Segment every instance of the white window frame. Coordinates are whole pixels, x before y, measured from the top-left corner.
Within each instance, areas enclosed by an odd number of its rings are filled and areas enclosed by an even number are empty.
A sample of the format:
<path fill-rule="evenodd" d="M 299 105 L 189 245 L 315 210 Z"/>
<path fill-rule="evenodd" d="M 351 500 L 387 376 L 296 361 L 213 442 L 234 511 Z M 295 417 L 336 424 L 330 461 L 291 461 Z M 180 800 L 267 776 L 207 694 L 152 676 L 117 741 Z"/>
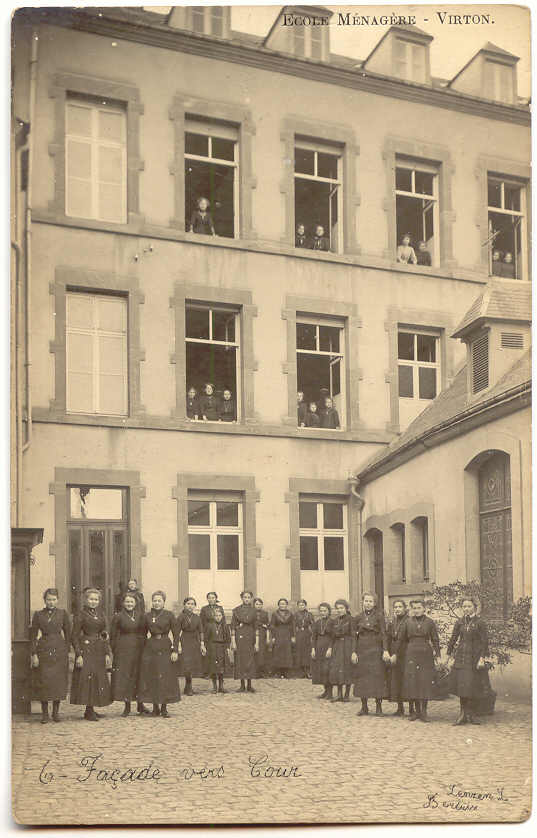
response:
<path fill-rule="evenodd" d="M 323 144 L 297 138 L 294 145 L 295 152 L 300 149 L 314 152 L 314 175 L 300 173 L 293 169 L 294 179 L 293 196 L 296 210 L 296 194 L 295 185 L 297 179 L 308 180 L 332 185 L 337 191 L 338 227 L 336 241 L 332 243 L 332 231 L 330 225 L 324 236 L 328 233 L 329 245 L 329 251 L 339 253 L 343 252 L 343 186 L 342 165 L 343 150 L 329 144 Z M 318 168 L 318 153 L 330 155 L 337 158 L 337 179 L 321 177 L 317 174 Z"/>
<path fill-rule="evenodd" d="M 427 57 L 425 45 L 417 43 L 400 38 L 395 38 L 395 44 L 404 46 L 404 58 L 394 56 L 394 67 L 396 76 L 405 80 L 425 85 L 427 73 Z M 420 55 L 422 60 L 419 63 L 419 72 L 415 72 L 418 65 L 415 59 L 416 54 Z M 398 49 L 396 45 L 395 51 Z"/>
<path fill-rule="evenodd" d="M 198 155 L 185 152 L 184 156 L 185 160 L 192 160 L 215 165 L 226 166 L 233 169 L 233 197 L 234 225 L 233 238 L 239 238 L 239 212 L 240 208 L 239 197 L 239 142 L 238 129 L 231 126 L 222 125 L 216 122 L 205 122 L 187 117 L 185 121 L 185 132 L 208 137 L 208 156 Z M 234 161 L 212 157 L 212 138 L 234 141 Z"/>
<path fill-rule="evenodd" d="M 240 572 L 244 573 L 244 506 L 242 498 L 230 493 L 223 493 L 221 498 L 201 492 L 189 491 L 187 498 L 187 522 L 188 520 L 188 501 L 201 501 L 209 503 L 209 525 L 199 525 L 187 524 L 187 535 L 208 535 L 210 539 L 210 565 L 209 569 L 211 573 Z M 217 541 L 218 535 L 227 535 L 238 535 L 238 545 L 239 567 L 234 569 L 228 568 L 218 569 L 218 550 Z M 235 503 L 238 508 L 238 526 L 226 526 L 217 524 L 217 502 Z M 190 567 L 190 551 L 188 569 L 195 572 L 200 569 Z"/>
<path fill-rule="evenodd" d="M 325 574 L 344 573 L 348 585 L 349 574 L 348 541 L 349 537 L 348 526 L 348 503 L 344 500 L 327 497 L 321 499 L 304 494 L 299 494 L 299 510 L 301 503 L 311 503 L 317 506 L 317 528 L 311 528 L 299 527 L 299 565 L 300 573 L 313 573 L 322 574 L 320 579 L 323 598 L 325 596 L 323 578 Z M 342 570 L 338 571 L 325 570 L 324 563 L 324 537 L 337 537 L 343 539 L 343 553 L 344 565 Z M 301 537 L 317 537 L 317 551 L 318 565 L 317 570 L 302 570 L 300 566 L 300 549 Z M 324 504 L 335 504 L 341 506 L 343 510 L 343 529 L 324 528 Z M 322 520 L 322 526 L 319 525 Z"/>
<path fill-rule="evenodd" d="M 512 66 L 499 61 L 494 61 L 486 59 L 484 65 L 483 73 L 484 85 L 484 97 L 491 100 L 508 104 L 513 104 L 514 98 L 513 71 Z M 509 94 L 507 98 L 502 95 L 502 74 L 509 79 Z"/>
<path fill-rule="evenodd" d="M 520 229 L 520 244 L 521 260 L 519 276 L 514 279 L 524 280 L 528 276 L 526 260 L 526 253 L 527 249 L 526 244 L 526 190 L 523 184 L 508 177 L 493 174 L 489 172 L 487 175 L 487 197 L 489 185 L 491 181 L 500 185 L 501 207 L 487 206 L 487 214 L 489 233 L 488 241 L 489 247 L 489 275 L 492 275 L 492 254 L 495 249 L 492 239 L 492 232 L 490 214 L 501 214 L 521 218 Z M 505 186 L 519 189 L 520 199 L 520 211 L 511 210 L 505 208 Z"/>
<path fill-rule="evenodd" d="M 423 403 L 424 406 L 429 405 L 435 399 L 421 399 L 419 396 L 419 368 L 427 368 L 436 369 L 436 398 L 439 394 L 441 390 L 441 353 L 440 335 L 437 331 L 430 329 L 399 326 L 397 332 L 397 338 L 401 334 L 412 334 L 414 337 L 414 360 L 400 359 L 398 351 L 397 362 L 397 367 L 404 366 L 413 368 L 413 397 L 400 396 L 398 388 L 398 395 L 399 399 L 413 402 L 417 401 Z M 418 335 L 423 335 L 435 338 L 435 356 L 437 360 L 435 362 L 417 361 L 417 339 Z"/>
<path fill-rule="evenodd" d="M 224 8 L 220 6 L 192 6 L 190 11 L 191 15 L 191 20 L 192 30 L 198 34 L 207 35 L 217 37 L 224 37 L 225 29 L 225 25 Z M 221 30 L 220 34 L 215 34 L 213 30 L 213 22 L 216 17 L 221 21 Z M 203 26 L 201 30 L 195 28 L 194 23 L 196 17 L 201 18 Z"/>
<path fill-rule="evenodd" d="M 93 364 L 91 373 L 92 385 L 92 414 L 127 416 L 129 408 L 128 383 L 129 378 L 128 361 L 128 300 L 122 296 L 110 295 L 110 298 L 121 302 L 124 307 L 125 318 L 124 316 L 125 329 L 120 332 L 99 329 L 97 325 L 97 315 L 98 302 L 109 295 L 81 292 L 67 292 L 66 297 L 66 412 L 88 414 L 88 410 L 79 410 L 71 404 L 70 381 L 69 373 L 78 371 L 70 368 L 69 336 L 73 334 L 81 334 L 92 338 L 92 354 Z M 102 411 L 100 407 L 99 376 L 102 371 L 102 367 L 99 350 L 99 338 L 103 336 L 117 338 L 120 334 L 123 338 L 123 350 L 122 357 L 124 373 L 122 390 L 124 410 L 117 414 L 112 414 L 108 411 Z M 91 299 L 92 313 L 92 328 L 73 327 L 69 323 L 69 300 L 82 297 Z"/>
<path fill-rule="evenodd" d="M 432 202 L 433 210 L 433 223 L 434 227 L 433 236 L 433 247 L 431 253 L 431 258 L 432 266 L 439 266 L 440 242 L 439 196 L 439 171 L 438 167 L 423 162 L 400 159 L 396 156 L 395 165 L 396 169 L 406 169 L 411 171 L 411 191 L 407 191 L 399 189 L 395 185 L 396 205 L 396 213 L 397 211 L 397 195 L 419 199 L 428 200 Z M 433 190 L 432 194 L 415 192 L 415 178 L 416 172 L 421 172 L 433 175 Z M 396 217 L 396 229 L 397 227 L 397 215 Z"/>
<path fill-rule="evenodd" d="M 303 324 L 308 325 L 312 325 L 316 327 L 316 343 L 317 349 L 313 350 L 301 349 L 297 345 L 296 349 L 297 359 L 297 371 L 298 369 L 298 354 L 328 357 L 333 359 L 340 358 L 340 395 L 341 407 L 338 411 L 340 425 L 340 429 L 321 429 L 328 431 L 339 432 L 345 429 L 346 425 L 346 378 L 345 355 L 344 349 L 345 343 L 345 324 L 340 320 L 334 318 L 324 317 L 310 317 L 297 314 L 296 319 L 296 327 Z M 320 342 L 320 336 L 319 327 L 326 326 L 339 329 L 340 333 L 340 352 L 331 352 L 318 349 Z M 302 430 L 318 430 L 317 428 Z"/>
<path fill-rule="evenodd" d="M 216 305 L 191 302 L 187 301 L 185 304 L 185 343 L 229 347 L 235 348 L 235 395 L 236 421 L 238 424 L 241 420 L 241 410 L 242 404 L 241 393 L 242 389 L 241 374 L 241 354 L 240 311 L 233 307 L 227 307 L 223 305 Z M 209 312 L 209 339 L 195 338 L 186 336 L 186 313 L 187 309 L 195 309 Z M 219 341 L 213 339 L 213 312 L 220 311 L 230 314 L 233 314 L 235 319 L 235 341 Z M 189 383 L 187 380 L 186 387 L 188 392 Z M 203 393 L 198 393 L 199 398 L 203 396 Z M 217 390 L 216 382 L 212 382 Z"/>
<path fill-rule="evenodd" d="M 305 58 L 322 61 L 325 56 L 325 40 L 322 26 L 294 26 L 294 43 L 295 55 L 300 58 Z M 320 55 L 316 57 L 313 53 L 313 40 L 317 40 L 320 46 Z M 313 38 L 314 33 L 320 36 L 318 39 Z"/>
<path fill-rule="evenodd" d="M 69 124 L 68 110 L 71 105 L 89 110 L 91 114 L 91 136 L 72 133 L 66 127 L 65 144 L 65 212 L 68 217 L 80 217 L 71 213 L 69 203 L 69 180 L 71 176 L 69 170 L 69 141 L 84 142 L 90 145 L 90 156 L 91 212 L 86 218 L 113 223 L 127 223 L 127 117 L 126 110 L 116 105 L 107 104 L 104 100 L 98 104 L 83 99 L 75 96 L 67 96 L 65 107 L 65 125 Z M 117 149 L 121 151 L 121 217 L 114 219 L 99 215 L 99 184 L 107 182 L 98 180 L 98 154 L 101 147 Z M 103 140 L 98 133 L 98 120 L 100 110 L 122 116 L 123 125 L 123 138 L 121 142 L 110 140 Z M 78 180 L 86 180 L 74 176 Z"/>

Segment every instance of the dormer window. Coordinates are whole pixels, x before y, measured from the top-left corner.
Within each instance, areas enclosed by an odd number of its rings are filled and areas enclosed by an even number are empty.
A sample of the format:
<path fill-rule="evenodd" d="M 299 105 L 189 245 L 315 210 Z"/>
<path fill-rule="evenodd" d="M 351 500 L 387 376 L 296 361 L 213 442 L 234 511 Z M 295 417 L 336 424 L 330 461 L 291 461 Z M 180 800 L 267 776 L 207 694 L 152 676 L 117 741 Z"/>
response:
<path fill-rule="evenodd" d="M 488 332 L 481 332 L 471 344 L 471 385 L 472 395 L 480 392 L 489 386 L 489 336 Z"/>
<path fill-rule="evenodd" d="M 294 26 L 294 38 L 295 56 L 302 58 L 310 58 L 314 60 L 323 60 L 323 31 L 322 27 L 308 26 Z"/>
<path fill-rule="evenodd" d="M 399 38 L 396 38 L 394 42 L 394 75 L 401 79 L 408 81 L 422 84 L 426 82 L 427 75 L 426 46 Z"/>
<path fill-rule="evenodd" d="M 194 6 L 190 8 L 191 22 L 191 27 L 194 32 L 203 35 L 208 35 L 218 37 L 225 37 L 228 22 L 225 8 L 218 6 L 208 6 L 206 7 Z"/>
<path fill-rule="evenodd" d="M 513 67 L 504 63 L 487 60 L 484 63 L 484 97 L 493 100 L 507 104 L 512 104 L 514 100 Z"/>

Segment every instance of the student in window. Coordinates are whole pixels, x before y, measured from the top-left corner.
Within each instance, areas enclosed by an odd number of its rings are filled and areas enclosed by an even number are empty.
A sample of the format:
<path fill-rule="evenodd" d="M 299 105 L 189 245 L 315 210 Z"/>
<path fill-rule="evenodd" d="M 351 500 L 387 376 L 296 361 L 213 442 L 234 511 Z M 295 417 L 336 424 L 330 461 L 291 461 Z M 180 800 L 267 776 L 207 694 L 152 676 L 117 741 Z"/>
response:
<path fill-rule="evenodd" d="M 317 413 L 317 403 L 313 401 L 309 403 L 309 409 L 306 415 L 306 419 L 305 423 L 306 427 L 311 428 L 320 427 L 320 419 Z"/>
<path fill-rule="evenodd" d="M 278 601 L 278 608 L 272 615 L 270 626 L 273 671 L 281 678 L 289 678 L 289 672 L 293 666 L 293 661 L 292 648 L 296 642 L 294 617 L 288 606 L 289 604 L 287 598 L 280 598 Z"/>
<path fill-rule="evenodd" d="M 215 228 L 211 214 L 208 212 L 210 204 L 207 198 L 202 196 L 197 199 L 197 209 L 193 212 L 190 225 L 190 232 L 207 235 L 216 236 Z"/>
<path fill-rule="evenodd" d="M 324 227 L 321 225 L 317 225 L 315 229 L 315 234 L 312 239 L 310 247 L 314 250 L 321 251 L 329 251 L 329 243 L 328 239 L 325 235 Z"/>
<path fill-rule="evenodd" d="M 358 715 L 368 715 L 368 697 L 374 697 L 376 702 L 376 716 L 382 715 L 382 700 L 385 694 L 385 671 L 384 664 L 390 661 L 384 615 L 376 606 L 375 597 L 369 593 L 365 593 L 362 598 L 363 611 L 353 621 L 353 642 L 352 661 L 356 666 L 354 694 L 361 698 L 362 707 Z"/>
<path fill-rule="evenodd" d="M 204 393 L 200 400 L 200 410 L 203 421 L 218 421 L 219 417 L 219 405 L 218 400 L 214 392 L 214 385 L 210 382 L 206 382 L 204 389 Z"/>
<path fill-rule="evenodd" d="M 303 391 L 297 391 L 297 423 L 299 427 L 306 427 L 306 418 L 308 410 L 307 404 L 304 401 L 304 395 Z"/>
<path fill-rule="evenodd" d="M 417 264 L 417 258 L 414 249 L 411 245 L 411 237 L 409 233 L 406 233 L 402 238 L 401 243 L 397 248 L 397 253 L 396 257 L 398 262 L 406 264 Z"/>
<path fill-rule="evenodd" d="M 325 410 L 320 417 L 320 426 L 324 428 L 333 429 L 340 429 L 340 422 L 338 412 L 333 405 L 333 401 L 331 397 L 325 397 Z"/>
<path fill-rule="evenodd" d="M 500 276 L 502 275 L 502 262 L 501 258 L 502 254 L 499 250 L 494 250 L 492 256 L 492 274 Z"/>
<path fill-rule="evenodd" d="M 235 403 L 230 389 L 226 388 L 223 392 L 223 397 L 219 405 L 219 421 L 234 422 L 236 418 L 235 407 Z"/>
<path fill-rule="evenodd" d="M 198 420 L 200 417 L 200 400 L 194 387 L 190 387 L 187 394 L 187 399 L 186 408 L 187 418 L 191 420 Z"/>
<path fill-rule="evenodd" d="M 503 260 L 501 264 L 501 268 L 500 275 L 505 278 L 515 279 L 515 267 L 513 261 L 513 257 L 512 252 L 506 251 L 504 255 Z"/>
<path fill-rule="evenodd" d="M 321 427 L 322 425 L 322 417 L 326 410 L 326 398 L 330 397 L 330 393 L 329 389 L 325 387 L 321 387 L 319 391 L 319 397 L 317 401 L 317 415 L 319 416 Z"/>
<path fill-rule="evenodd" d="M 421 240 L 418 244 L 418 250 L 416 254 L 417 262 L 418 265 L 429 266 L 432 264 L 431 255 L 426 245 L 425 241 Z"/>
<path fill-rule="evenodd" d="M 318 608 L 319 617 L 315 622 L 312 629 L 311 669 L 312 681 L 313 685 L 320 684 L 324 687 L 324 691 L 316 698 L 323 699 L 328 699 L 332 698 L 332 686 L 329 680 L 329 673 L 330 659 L 325 656 L 332 643 L 331 630 L 331 606 L 325 602 L 321 602 Z"/>
<path fill-rule="evenodd" d="M 295 247 L 300 248 L 305 248 L 307 245 L 307 241 L 304 224 L 300 223 L 297 226 L 295 238 Z"/>
<path fill-rule="evenodd" d="M 201 677 L 203 671 L 202 656 L 206 656 L 206 650 L 202 625 L 200 617 L 194 613 L 196 602 L 193 597 L 185 597 L 183 610 L 177 619 L 177 626 L 182 647 L 181 666 L 185 681 L 184 696 L 193 696 L 192 677 Z"/>
<path fill-rule="evenodd" d="M 60 722 L 59 713 L 60 701 L 65 699 L 68 691 L 68 654 L 71 633 L 69 617 L 66 611 L 58 608 L 58 589 L 49 587 L 43 594 L 45 606 L 42 610 L 34 612 L 30 633 L 32 653 L 31 662 L 33 670 L 33 697 L 41 702 L 42 715 L 41 723 L 46 724 L 49 720 L 48 702 L 52 701 L 52 718 L 54 722 Z"/>
<path fill-rule="evenodd" d="M 311 649 L 311 632 L 314 620 L 307 608 L 307 602 L 304 598 L 297 601 L 297 610 L 294 615 L 296 643 L 295 646 L 295 666 L 302 678 L 310 678 Z"/>

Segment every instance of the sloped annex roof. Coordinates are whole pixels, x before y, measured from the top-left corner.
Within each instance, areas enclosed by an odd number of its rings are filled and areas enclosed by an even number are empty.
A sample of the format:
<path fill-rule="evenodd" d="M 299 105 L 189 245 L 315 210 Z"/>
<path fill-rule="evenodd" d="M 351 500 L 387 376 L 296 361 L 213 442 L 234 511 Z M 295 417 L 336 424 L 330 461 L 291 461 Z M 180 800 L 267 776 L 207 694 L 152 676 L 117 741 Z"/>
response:
<path fill-rule="evenodd" d="M 461 322 L 452 334 L 454 338 L 462 336 L 481 322 L 487 320 L 498 320 L 531 322 L 531 284 L 520 280 L 490 279 L 484 291 L 474 302 L 463 318 Z"/>
<path fill-rule="evenodd" d="M 375 455 L 359 470 L 357 475 L 360 480 L 369 480 L 384 464 L 393 459 L 398 452 L 409 449 L 408 460 L 424 451 L 420 443 L 423 439 L 444 427 L 476 412 L 487 403 L 496 401 L 502 396 L 521 388 L 529 391 L 531 387 L 531 349 L 528 349 L 512 366 L 491 389 L 484 392 L 482 396 L 468 404 L 467 393 L 467 367 L 466 363 L 459 369 L 450 385 L 438 395 L 436 399 L 415 419 L 401 435 L 380 452 Z"/>

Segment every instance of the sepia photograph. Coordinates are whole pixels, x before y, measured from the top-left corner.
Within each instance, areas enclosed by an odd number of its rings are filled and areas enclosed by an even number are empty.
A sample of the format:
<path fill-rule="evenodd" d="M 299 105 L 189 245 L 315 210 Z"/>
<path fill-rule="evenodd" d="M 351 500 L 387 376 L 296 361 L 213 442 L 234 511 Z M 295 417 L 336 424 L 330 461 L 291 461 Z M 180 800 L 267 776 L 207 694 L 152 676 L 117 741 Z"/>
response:
<path fill-rule="evenodd" d="M 11 825 L 34 827 L 428 824 L 517 824 L 529 820 L 532 806 L 531 203 L 531 12 L 522 5 L 273 5 L 73 6 L 59 0 L 11 10 L 9 419 L 11 568 L 11 720 Z"/>

